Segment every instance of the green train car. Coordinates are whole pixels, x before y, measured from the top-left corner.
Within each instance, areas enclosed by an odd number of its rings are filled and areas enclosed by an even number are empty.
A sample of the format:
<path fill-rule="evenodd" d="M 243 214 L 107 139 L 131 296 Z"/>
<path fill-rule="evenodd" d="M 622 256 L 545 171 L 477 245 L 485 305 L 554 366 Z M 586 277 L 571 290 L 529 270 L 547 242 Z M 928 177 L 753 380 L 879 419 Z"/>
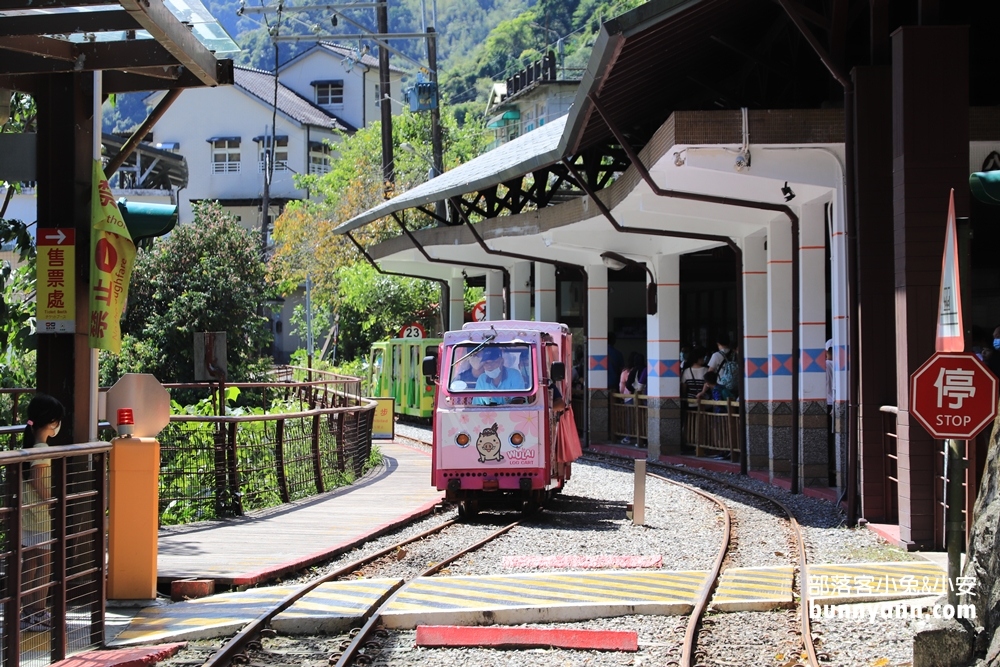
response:
<path fill-rule="evenodd" d="M 433 415 L 434 385 L 426 383 L 421 367 L 423 358 L 428 354 L 427 350 L 437 348 L 441 342 L 440 338 L 400 338 L 373 344 L 370 352 L 367 379 L 370 395 L 374 397 L 391 397 L 395 399 L 395 415 L 430 419 Z"/>

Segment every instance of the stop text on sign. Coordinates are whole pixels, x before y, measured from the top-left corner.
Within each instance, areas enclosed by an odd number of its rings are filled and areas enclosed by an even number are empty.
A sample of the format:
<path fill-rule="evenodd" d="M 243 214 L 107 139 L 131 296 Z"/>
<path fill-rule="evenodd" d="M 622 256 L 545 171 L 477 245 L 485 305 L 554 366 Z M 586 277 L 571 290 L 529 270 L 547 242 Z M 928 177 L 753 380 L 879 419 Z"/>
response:
<path fill-rule="evenodd" d="M 997 379 L 987 367 L 974 355 L 965 353 L 936 353 L 911 376 L 910 411 L 919 423 L 933 436 L 940 439 L 968 439 L 974 437 L 995 417 L 997 409 Z"/>

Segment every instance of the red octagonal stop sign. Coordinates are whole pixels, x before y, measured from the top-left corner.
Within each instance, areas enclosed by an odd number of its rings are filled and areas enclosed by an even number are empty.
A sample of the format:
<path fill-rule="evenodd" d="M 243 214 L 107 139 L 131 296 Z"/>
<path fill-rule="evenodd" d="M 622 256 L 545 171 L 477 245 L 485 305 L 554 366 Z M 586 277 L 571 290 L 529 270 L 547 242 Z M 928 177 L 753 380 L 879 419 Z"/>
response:
<path fill-rule="evenodd" d="M 910 381 L 910 411 L 931 435 L 938 439 L 972 439 L 995 417 L 997 410 L 997 377 L 972 353 L 936 353 L 912 374 Z"/>

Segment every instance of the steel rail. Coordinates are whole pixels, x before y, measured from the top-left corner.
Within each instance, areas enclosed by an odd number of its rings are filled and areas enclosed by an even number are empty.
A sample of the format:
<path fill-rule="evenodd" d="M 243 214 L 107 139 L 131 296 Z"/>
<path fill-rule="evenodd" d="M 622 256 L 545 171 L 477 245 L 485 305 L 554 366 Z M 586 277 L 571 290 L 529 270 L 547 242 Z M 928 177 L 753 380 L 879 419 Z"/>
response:
<path fill-rule="evenodd" d="M 800 573 L 799 578 L 805 585 L 800 584 L 800 601 L 802 642 L 808 658 L 810 667 L 819 667 L 818 657 L 812 641 L 811 626 L 808 613 L 809 605 L 807 563 L 804 539 L 802 534 L 801 527 L 788 507 L 778 500 L 752 490 L 725 481 L 693 469 L 656 462 L 651 462 L 652 466 L 668 469 L 678 474 L 696 476 L 731 489 L 769 502 L 779 507 L 788 517 L 795 539 L 798 552 Z M 680 663 L 675 663 L 682 667 L 692 667 L 691 659 L 693 655 L 694 643 L 696 630 L 708 601 L 708 597 L 718 580 L 722 561 L 728 549 L 730 537 L 729 526 L 729 511 L 725 509 L 727 520 L 724 536 L 723 547 L 714 564 L 713 577 L 708 579 L 689 619 Z M 724 508 L 724 504 L 712 494 L 647 470 L 646 476 L 677 485 L 703 495 Z M 631 469 L 626 465 L 613 464 L 590 453 L 591 459 L 626 470 Z M 621 458 L 611 454 L 600 453 L 600 456 L 615 459 Z"/>
<path fill-rule="evenodd" d="M 652 465 L 670 470 L 676 473 L 696 476 L 724 486 L 741 493 L 747 494 L 776 505 L 787 515 L 796 540 L 797 549 L 799 553 L 800 606 L 802 642 L 809 660 L 810 667 L 819 667 L 819 662 L 812 639 L 811 626 L 809 615 L 809 606 L 807 560 L 804 540 L 800 526 L 794 515 L 785 504 L 778 500 L 763 494 L 686 467 L 680 467 L 664 463 L 653 463 Z"/>
<path fill-rule="evenodd" d="M 439 525 L 393 544 L 370 555 L 352 562 L 307 584 L 300 589 L 288 595 L 271 608 L 252 621 L 223 646 L 202 667 L 220 667 L 230 664 L 263 629 L 274 617 L 317 588 L 322 584 L 342 576 L 349 574 L 374 561 L 389 555 L 401 547 L 439 532 L 456 523 L 457 519 L 451 519 Z"/>
<path fill-rule="evenodd" d="M 345 667 L 357 658 L 360 650 L 365 644 L 369 636 L 381 619 L 382 610 L 388 607 L 395 599 L 398 594 L 398 590 L 403 584 L 401 583 L 373 612 L 366 623 L 354 637 L 334 664 L 332 655 L 330 659 L 332 667 Z M 465 548 L 434 565 L 407 581 L 433 575 L 456 560 L 488 543 L 506 533 L 521 523 L 522 519 L 519 519 L 493 532 L 478 542 Z"/>
<path fill-rule="evenodd" d="M 710 571 L 710 576 L 705 579 L 689 618 L 685 633 L 685 637 L 680 662 L 674 661 L 666 663 L 666 667 L 691 667 L 697 629 L 719 577 L 722 564 L 729 549 L 731 537 L 732 516 L 726 504 L 714 495 L 687 484 L 647 471 L 646 476 L 678 486 L 699 495 L 716 504 L 724 514 L 725 519 L 720 549 L 716 556 Z M 604 460 L 598 459 L 602 464 L 611 466 L 627 472 L 632 470 L 629 466 Z"/>

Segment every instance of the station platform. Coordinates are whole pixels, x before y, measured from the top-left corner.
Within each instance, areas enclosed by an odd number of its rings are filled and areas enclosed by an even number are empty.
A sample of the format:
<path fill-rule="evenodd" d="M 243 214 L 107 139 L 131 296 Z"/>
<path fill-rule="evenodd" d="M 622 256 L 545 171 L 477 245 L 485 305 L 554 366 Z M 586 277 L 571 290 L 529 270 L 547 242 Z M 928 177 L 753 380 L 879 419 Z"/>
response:
<path fill-rule="evenodd" d="M 431 486 L 431 460 L 428 453 L 399 443 L 378 442 L 384 460 L 383 465 L 355 484 L 304 500 L 233 519 L 165 527 L 159 531 L 157 575 L 161 584 L 186 579 L 211 579 L 219 585 L 242 587 L 269 581 L 348 551 L 360 542 L 388 531 L 420 515 L 429 514 L 444 496 Z"/>
<path fill-rule="evenodd" d="M 397 579 L 363 579 L 326 583 L 274 619 L 271 626 L 279 632 L 290 634 L 336 633 L 361 624 L 371 608 L 389 598 L 390 602 L 382 617 L 387 628 L 411 629 L 419 625 L 480 625 L 572 621 L 635 614 L 682 615 L 691 611 L 698 593 L 707 582 L 708 572 L 628 569 L 504 574 L 485 576 L 437 576 L 411 581 L 388 597 Z M 108 646 L 115 647 L 226 636 L 260 615 L 294 589 L 276 585 L 143 609 Z M 836 576 L 838 585 L 851 587 L 833 600 L 839 604 L 900 599 L 927 599 L 923 581 L 941 583 L 947 574 L 939 565 L 924 561 L 809 566 L 814 603 L 830 603 L 816 587 Z M 722 612 L 771 610 L 793 606 L 792 587 L 795 574 L 792 567 L 761 567 L 725 569 L 710 606 Z M 864 584 L 875 580 L 892 589 L 890 593 Z"/>

